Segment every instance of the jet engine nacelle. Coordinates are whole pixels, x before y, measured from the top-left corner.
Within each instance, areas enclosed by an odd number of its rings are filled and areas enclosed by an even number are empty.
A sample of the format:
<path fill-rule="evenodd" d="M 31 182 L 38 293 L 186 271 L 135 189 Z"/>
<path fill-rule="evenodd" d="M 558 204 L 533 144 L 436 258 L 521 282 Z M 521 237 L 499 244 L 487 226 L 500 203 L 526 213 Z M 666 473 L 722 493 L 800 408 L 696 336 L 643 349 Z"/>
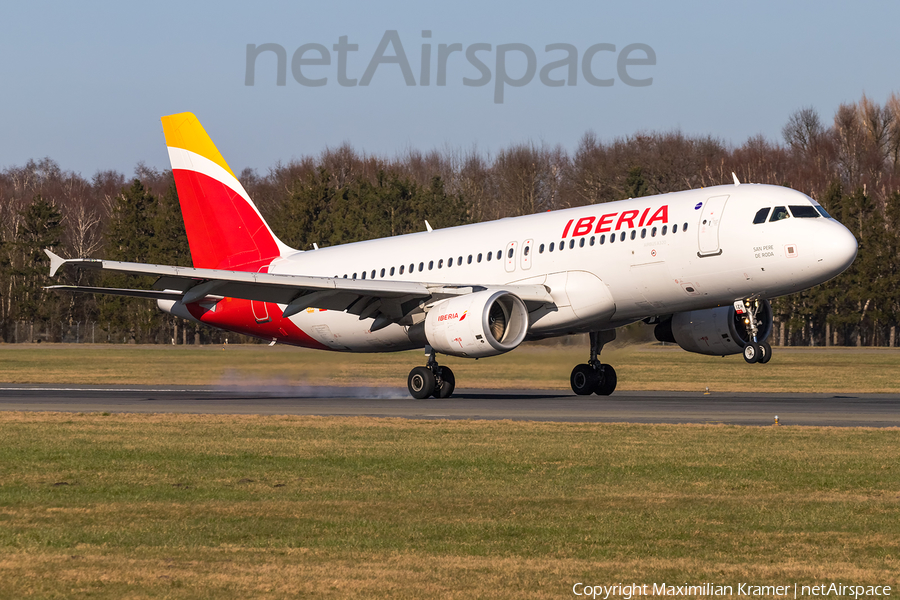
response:
<path fill-rule="evenodd" d="M 724 306 L 715 308 L 677 313 L 657 325 L 654 332 L 657 339 L 664 342 L 676 343 L 685 350 L 702 354 L 720 356 L 741 353 L 750 340 L 747 335 L 743 320 L 746 316 L 737 314 L 733 306 Z M 771 306 L 768 300 L 763 300 L 756 315 L 758 331 L 757 341 L 763 341 L 769 337 L 773 328 L 773 322 Z"/>
<path fill-rule="evenodd" d="M 479 358 L 499 355 L 514 349 L 523 341 L 527 333 L 529 321 L 526 306 L 520 298 L 509 292 L 487 290 L 451 298 L 437 303 L 427 312 L 424 324 L 424 334 L 429 345 L 439 353 L 462 357 Z"/>

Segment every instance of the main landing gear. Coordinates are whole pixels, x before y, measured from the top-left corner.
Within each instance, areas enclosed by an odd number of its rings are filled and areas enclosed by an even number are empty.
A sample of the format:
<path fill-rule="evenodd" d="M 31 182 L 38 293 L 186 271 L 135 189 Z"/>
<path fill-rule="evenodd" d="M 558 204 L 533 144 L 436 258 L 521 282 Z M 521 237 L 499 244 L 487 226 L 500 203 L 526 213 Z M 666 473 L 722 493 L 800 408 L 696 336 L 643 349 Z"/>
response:
<path fill-rule="evenodd" d="M 450 397 L 455 388 L 455 377 L 450 367 L 439 367 L 435 357 L 436 353 L 430 346 L 426 346 L 426 352 L 429 357 L 426 366 L 412 368 L 408 378 L 408 391 L 415 399 L 424 399 L 430 396 L 442 399 Z"/>
<path fill-rule="evenodd" d="M 746 330 L 747 339 L 750 340 L 744 348 L 743 353 L 744 360 L 750 364 L 758 363 L 764 364 L 771 360 L 772 354 L 772 348 L 766 341 L 758 341 L 758 334 L 759 330 L 758 326 L 757 315 L 761 306 L 761 302 L 757 299 L 754 300 L 740 301 L 735 302 L 735 309 L 737 314 L 742 316 L 742 321 Z"/>
<path fill-rule="evenodd" d="M 570 377 L 570 383 L 573 391 L 578 395 L 589 395 L 593 393 L 605 396 L 612 394 L 616 387 L 617 377 L 614 369 L 611 365 L 599 363 L 599 355 L 603 346 L 616 338 L 615 330 L 590 332 L 590 359 L 587 364 L 579 364 L 573 370 Z"/>

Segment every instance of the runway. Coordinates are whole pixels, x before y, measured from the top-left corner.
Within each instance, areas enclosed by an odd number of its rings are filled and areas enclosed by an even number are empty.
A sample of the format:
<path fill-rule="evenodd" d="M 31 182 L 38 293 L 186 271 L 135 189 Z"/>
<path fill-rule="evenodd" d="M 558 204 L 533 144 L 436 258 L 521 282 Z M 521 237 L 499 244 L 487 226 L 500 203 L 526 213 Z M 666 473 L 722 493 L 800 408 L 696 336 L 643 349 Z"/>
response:
<path fill-rule="evenodd" d="M 413 400 L 403 388 L 282 387 L 246 389 L 232 387 L 176 386 L 169 387 L 127 386 L 52 386 L 0 384 L 0 411 L 21 411 L 229 414 L 349 416 L 390 417 L 413 419 L 499 419 L 576 422 L 685 423 L 718 423 L 742 425 L 772 425 L 777 415 L 782 425 L 900 427 L 900 394 L 790 394 L 661 392 L 617 392 L 611 397 L 577 397 L 570 392 L 539 390 L 460 390 L 449 400 Z"/>

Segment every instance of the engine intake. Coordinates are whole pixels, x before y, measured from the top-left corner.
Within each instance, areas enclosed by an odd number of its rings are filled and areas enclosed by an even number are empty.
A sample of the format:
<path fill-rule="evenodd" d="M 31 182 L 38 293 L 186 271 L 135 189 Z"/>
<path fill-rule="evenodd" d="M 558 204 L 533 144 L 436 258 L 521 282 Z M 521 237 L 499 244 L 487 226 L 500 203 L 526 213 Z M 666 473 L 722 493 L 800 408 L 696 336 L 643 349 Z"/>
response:
<path fill-rule="evenodd" d="M 424 331 L 427 342 L 438 352 L 449 355 L 476 358 L 494 356 L 513 350 L 524 340 L 528 329 L 528 313 L 524 302 L 517 296 L 509 292 L 487 290 L 444 300 L 434 305 L 425 316 Z"/>
<path fill-rule="evenodd" d="M 743 321 L 743 316 L 737 314 L 732 305 L 715 308 L 677 313 L 659 323 L 653 331 L 658 341 L 676 343 L 685 350 L 702 354 L 720 356 L 741 353 L 750 342 Z M 756 315 L 758 330 L 757 341 L 763 341 L 769 337 L 773 328 L 773 320 L 771 306 L 768 300 L 763 300 Z"/>

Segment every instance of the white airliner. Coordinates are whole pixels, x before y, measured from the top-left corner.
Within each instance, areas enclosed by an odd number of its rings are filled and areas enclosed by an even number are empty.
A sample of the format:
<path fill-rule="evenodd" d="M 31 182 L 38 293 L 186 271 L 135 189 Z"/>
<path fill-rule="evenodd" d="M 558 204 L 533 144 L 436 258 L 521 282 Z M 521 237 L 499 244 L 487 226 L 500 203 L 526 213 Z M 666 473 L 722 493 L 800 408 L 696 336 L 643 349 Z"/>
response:
<path fill-rule="evenodd" d="M 385 352 L 425 347 L 429 361 L 409 372 L 408 387 L 414 398 L 449 397 L 456 384 L 451 370 L 437 363 L 436 354 L 475 358 L 494 356 L 513 350 L 524 341 L 586 332 L 590 334 L 590 359 L 573 370 L 569 381 L 575 394 L 611 394 L 617 385 L 614 368 L 598 360 L 603 345 L 615 338 L 615 328 L 640 320 L 656 324 L 656 338 L 675 343 L 688 351 L 712 355 L 742 354 L 747 362 L 769 362 L 772 313 L 768 299 L 797 292 L 835 277 L 850 265 L 858 252 L 856 238 L 810 197 L 784 187 L 738 183 L 646 197 L 443 229 L 305 251 L 289 248 L 275 236 L 194 115 L 185 112 L 161 119 L 192 255 L 193 268 L 77 258 L 65 260 L 49 251 L 52 276 L 62 266 L 159 277 L 151 291 L 54 285 L 52 289 L 155 298 L 162 310 L 189 320 L 285 344 L 336 351 Z"/>

